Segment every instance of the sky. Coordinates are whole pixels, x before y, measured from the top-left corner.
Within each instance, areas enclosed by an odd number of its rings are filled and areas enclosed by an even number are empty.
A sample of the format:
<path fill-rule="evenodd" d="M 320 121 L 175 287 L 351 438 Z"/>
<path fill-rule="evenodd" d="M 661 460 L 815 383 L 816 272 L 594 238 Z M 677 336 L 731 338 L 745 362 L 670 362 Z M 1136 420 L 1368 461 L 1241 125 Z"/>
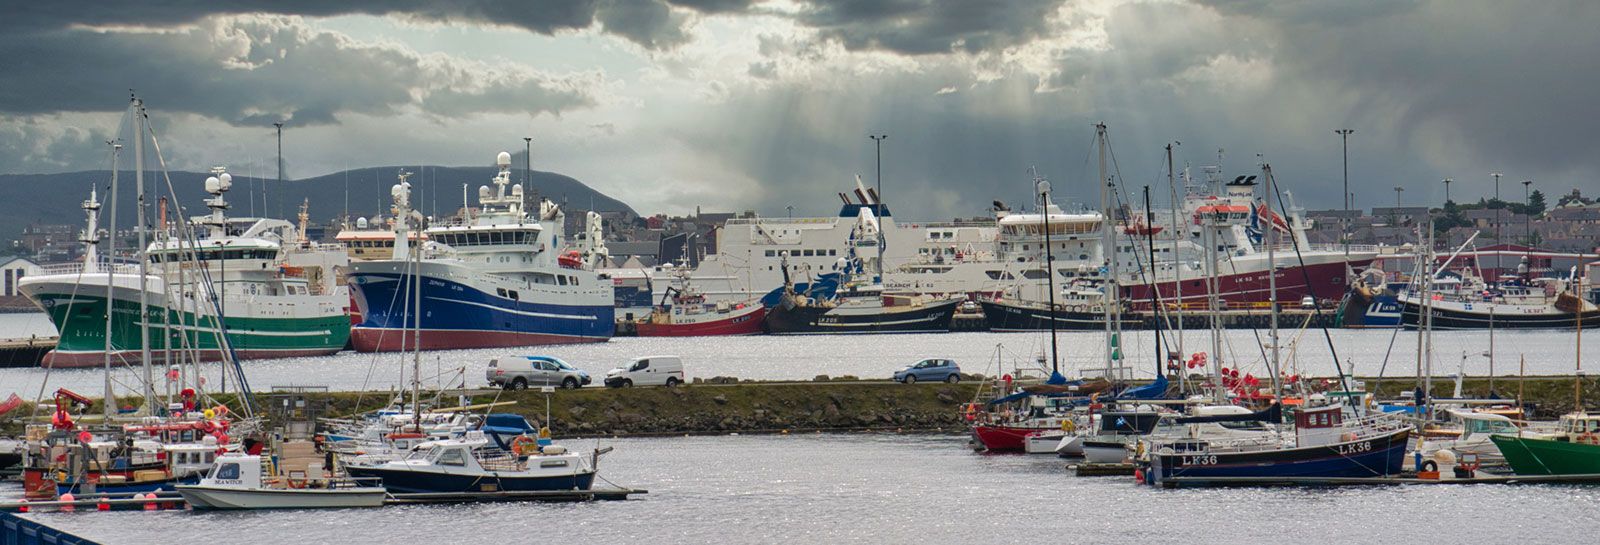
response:
<path fill-rule="evenodd" d="M 1252 174 L 1264 160 L 1298 204 L 1314 209 L 1343 207 L 1340 128 L 1349 128 L 1349 183 L 1356 207 L 1386 206 L 1411 205 L 1443 203 L 1446 177 L 1457 202 L 1494 194 L 1492 172 L 1503 173 L 1501 194 L 1519 200 L 1522 179 L 1548 194 L 1600 194 L 1600 131 L 1594 127 L 1600 94 L 1600 2 L 1452 0 L 677 0 L 350 0 L 167 0 L 118 9 L 86 0 L 7 2 L 0 26 L 0 174 L 104 169 L 132 89 L 145 101 L 165 159 L 174 169 L 203 170 L 217 164 L 251 175 L 274 176 L 275 122 L 281 121 L 287 178 L 309 177 L 355 167 L 399 165 L 489 165 L 498 151 L 520 151 L 531 136 L 533 168 L 570 175 L 647 213 L 755 210 L 764 214 L 831 214 L 857 175 L 876 182 L 874 134 L 882 135 L 883 194 L 901 220 L 983 215 L 993 200 L 1028 203 L 1033 168 L 1052 181 L 1058 200 L 1098 203 L 1093 123 L 1107 124 L 1115 176 L 1132 195 L 1148 184 L 1159 202 L 1167 195 L 1164 147 L 1173 142 L 1176 168 L 1221 164 L 1228 175 Z"/>

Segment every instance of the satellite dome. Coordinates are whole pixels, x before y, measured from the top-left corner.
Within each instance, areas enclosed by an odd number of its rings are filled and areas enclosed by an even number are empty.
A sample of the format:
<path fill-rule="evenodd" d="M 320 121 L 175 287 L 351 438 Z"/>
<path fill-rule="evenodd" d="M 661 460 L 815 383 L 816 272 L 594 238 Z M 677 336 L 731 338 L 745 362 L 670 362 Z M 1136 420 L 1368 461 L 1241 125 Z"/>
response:
<path fill-rule="evenodd" d="M 1046 193 L 1050 191 L 1051 187 L 1050 183 L 1046 180 L 1040 180 L 1036 186 L 1036 191 L 1039 193 Z"/>
<path fill-rule="evenodd" d="M 496 162 L 497 166 L 504 167 L 510 166 L 511 162 L 511 156 L 508 152 L 502 151 L 497 155 Z"/>
<path fill-rule="evenodd" d="M 368 227 L 368 219 L 364 217 L 359 217 L 356 222 L 357 228 L 364 229 Z"/>
<path fill-rule="evenodd" d="M 217 177 L 214 176 L 206 178 L 205 182 L 205 190 L 209 193 L 215 193 L 219 192 L 220 181 Z"/>
<path fill-rule="evenodd" d="M 219 190 L 226 191 L 231 188 L 231 184 L 232 178 L 231 174 L 224 172 L 218 177 L 219 183 Z"/>

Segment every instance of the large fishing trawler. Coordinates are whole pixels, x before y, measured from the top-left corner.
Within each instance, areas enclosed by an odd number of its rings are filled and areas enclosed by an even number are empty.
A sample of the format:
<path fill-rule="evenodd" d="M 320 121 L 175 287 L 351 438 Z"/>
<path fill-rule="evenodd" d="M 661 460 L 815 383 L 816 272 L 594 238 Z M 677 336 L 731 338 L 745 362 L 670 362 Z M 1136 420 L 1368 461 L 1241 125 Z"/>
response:
<path fill-rule="evenodd" d="M 94 193 L 82 204 L 89 223 L 81 238 L 86 248 L 84 262 L 46 269 L 46 274 L 31 276 L 19 281 L 19 290 L 51 318 L 61 337 L 57 348 L 42 359 L 45 367 L 83 367 L 104 365 L 108 349 L 112 366 L 139 363 L 147 352 L 153 361 L 164 362 L 173 352 L 186 351 L 208 360 L 222 359 L 222 351 L 231 349 L 241 359 L 326 355 L 341 351 L 349 337 L 348 294 L 335 281 L 334 268 L 348 262 L 342 247 L 314 243 L 304 238 L 305 209 L 300 227 L 279 219 L 225 217 L 229 204 L 223 196 L 231 186 L 231 175 L 219 166 L 205 182 L 211 214 L 194 218 L 189 222 L 199 237 L 194 242 L 163 227 L 155 231 L 158 239 L 139 253 L 146 267 L 103 260 L 97 254 L 99 201 Z M 227 344 L 219 343 L 219 333 L 226 331 Z M 112 306 L 108 328 L 107 298 Z"/>
<path fill-rule="evenodd" d="M 408 230 L 421 219 L 409 210 L 409 186 L 404 175 L 392 189 L 397 217 L 393 259 L 353 263 L 348 279 L 364 321 L 353 328 L 352 343 L 359 351 L 388 351 L 513 346 L 606 341 L 614 332 L 613 294 L 610 279 L 592 268 L 606 256 L 598 213 L 589 212 L 582 244 L 569 246 L 564 231 L 565 214 L 557 204 L 542 199 L 535 217 L 525 213 L 523 186 L 510 184 L 510 155 L 502 151 L 496 160 L 500 171 L 493 180 L 494 188 L 479 188 L 480 212 L 450 224 L 425 228 L 426 241 L 419 249 L 410 249 Z"/>

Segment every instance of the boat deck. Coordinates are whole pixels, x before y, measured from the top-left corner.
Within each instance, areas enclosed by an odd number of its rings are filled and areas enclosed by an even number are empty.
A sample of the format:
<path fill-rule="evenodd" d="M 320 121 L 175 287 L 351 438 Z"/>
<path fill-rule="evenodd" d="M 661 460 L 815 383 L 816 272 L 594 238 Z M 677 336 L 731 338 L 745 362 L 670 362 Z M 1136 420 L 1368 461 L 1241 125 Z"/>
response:
<path fill-rule="evenodd" d="M 648 494 L 648 490 L 621 488 L 602 488 L 587 490 L 523 491 L 465 492 L 437 493 L 394 493 L 385 501 L 385 505 L 437 503 L 466 503 L 512 501 L 571 502 L 626 500 L 632 495 Z"/>

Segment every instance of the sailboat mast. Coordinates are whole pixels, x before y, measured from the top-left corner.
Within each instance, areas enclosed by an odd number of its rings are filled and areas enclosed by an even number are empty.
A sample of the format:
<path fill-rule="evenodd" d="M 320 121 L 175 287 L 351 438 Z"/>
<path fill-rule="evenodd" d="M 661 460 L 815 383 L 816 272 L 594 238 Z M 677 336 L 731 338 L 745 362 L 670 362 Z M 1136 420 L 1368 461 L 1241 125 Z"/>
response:
<path fill-rule="evenodd" d="M 110 206 L 109 231 L 107 254 L 105 306 L 106 319 L 103 354 L 104 375 L 103 413 L 108 423 L 113 415 L 115 403 L 111 373 L 113 345 L 112 341 L 113 327 L 114 275 L 116 267 L 115 261 L 117 234 L 117 198 L 119 186 L 118 181 L 120 152 L 122 145 L 113 141 L 112 181 L 108 199 Z"/>
<path fill-rule="evenodd" d="M 1278 243 L 1277 224 L 1273 216 L 1272 200 L 1276 192 L 1275 182 L 1270 165 L 1262 163 L 1262 175 L 1266 182 L 1265 186 L 1267 210 L 1263 218 L 1266 224 L 1266 238 L 1269 286 L 1269 298 L 1271 318 L 1269 338 L 1271 343 L 1271 359 L 1268 363 L 1268 372 L 1273 388 L 1274 398 L 1281 393 L 1278 386 L 1278 374 L 1281 364 L 1279 329 L 1279 319 L 1280 313 L 1277 286 L 1277 270 L 1275 258 L 1275 247 Z M 1279 206 L 1283 205 L 1280 198 Z"/>
<path fill-rule="evenodd" d="M 1164 370 L 1163 366 L 1164 356 L 1162 350 L 1162 320 L 1159 290 L 1155 289 L 1156 283 L 1152 280 L 1150 290 L 1152 309 L 1155 313 L 1153 322 L 1155 330 L 1154 341 L 1156 368 L 1156 377 L 1163 377 Z M 1143 193 L 1146 216 L 1146 227 L 1145 231 L 1148 252 L 1152 274 L 1150 275 L 1153 279 L 1155 272 L 1154 214 L 1151 205 L 1149 185 L 1143 187 Z"/>
<path fill-rule="evenodd" d="M 1098 184 L 1100 188 L 1102 219 L 1102 247 L 1103 257 L 1106 261 L 1103 283 L 1103 316 L 1106 322 L 1105 331 L 1105 359 L 1107 375 L 1113 374 L 1117 358 L 1119 324 L 1117 322 L 1119 313 L 1116 311 L 1119 286 L 1117 272 L 1116 243 L 1114 239 L 1112 224 L 1114 220 L 1111 189 L 1107 173 L 1106 152 L 1106 125 L 1098 122 L 1095 126 L 1098 160 Z"/>
<path fill-rule="evenodd" d="M 1204 225 L 1203 238 L 1206 244 L 1205 260 L 1207 271 L 1206 283 L 1210 334 L 1211 338 L 1211 367 L 1213 375 L 1213 393 L 1217 404 L 1227 404 L 1227 395 L 1223 383 L 1221 371 L 1223 363 L 1221 344 L 1220 304 L 1218 294 L 1220 289 L 1217 264 L 1219 257 L 1217 253 L 1217 230 L 1215 218 L 1217 214 L 1214 210 L 1204 215 Z"/>
<path fill-rule="evenodd" d="M 1166 147 L 1166 155 L 1169 179 L 1169 190 L 1172 196 L 1172 222 L 1171 226 L 1172 248 L 1172 256 L 1171 261 L 1173 268 L 1175 293 L 1178 304 L 1176 324 L 1176 348 L 1180 358 L 1185 357 L 1183 311 L 1185 307 L 1182 288 L 1183 277 L 1182 273 L 1183 263 L 1179 246 L 1182 239 L 1180 230 L 1181 226 L 1179 212 L 1182 202 L 1176 188 L 1173 158 L 1173 144 L 1169 143 Z"/>
<path fill-rule="evenodd" d="M 150 346 L 148 286 L 147 229 L 145 185 L 144 180 L 144 156 L 143 149 L 146 116 L 141 99 L 133 98 L 135 136 L 134 137 L 136 200 L 137 209 L 136 218 L 136 227 L 138 250 L 136 255 L 139 261 L 139 310 L 140 352 L 144 378 L 144 401 L 146 414 L 154 414 L 155 403 Z"/>
<path fill-rule="evenodd" d="M 1047 281 L 1048 310 L 1045 315 L 1050 325 L 1051 359 L 1052 381 L 1059 376 L 1059 368 L 1058 349 L 1054 279 L 1056 272 L 1053 262 L 1053 252 L 1050 234 L 1049 218 L 1051 203 L 1049 182 L 1038 176 L 1034 169 L 1034 179 L 1036 191 L 1040 198 L 1042 209 L 1042 220 L 1046 255 L 1045 270 Z"/>

